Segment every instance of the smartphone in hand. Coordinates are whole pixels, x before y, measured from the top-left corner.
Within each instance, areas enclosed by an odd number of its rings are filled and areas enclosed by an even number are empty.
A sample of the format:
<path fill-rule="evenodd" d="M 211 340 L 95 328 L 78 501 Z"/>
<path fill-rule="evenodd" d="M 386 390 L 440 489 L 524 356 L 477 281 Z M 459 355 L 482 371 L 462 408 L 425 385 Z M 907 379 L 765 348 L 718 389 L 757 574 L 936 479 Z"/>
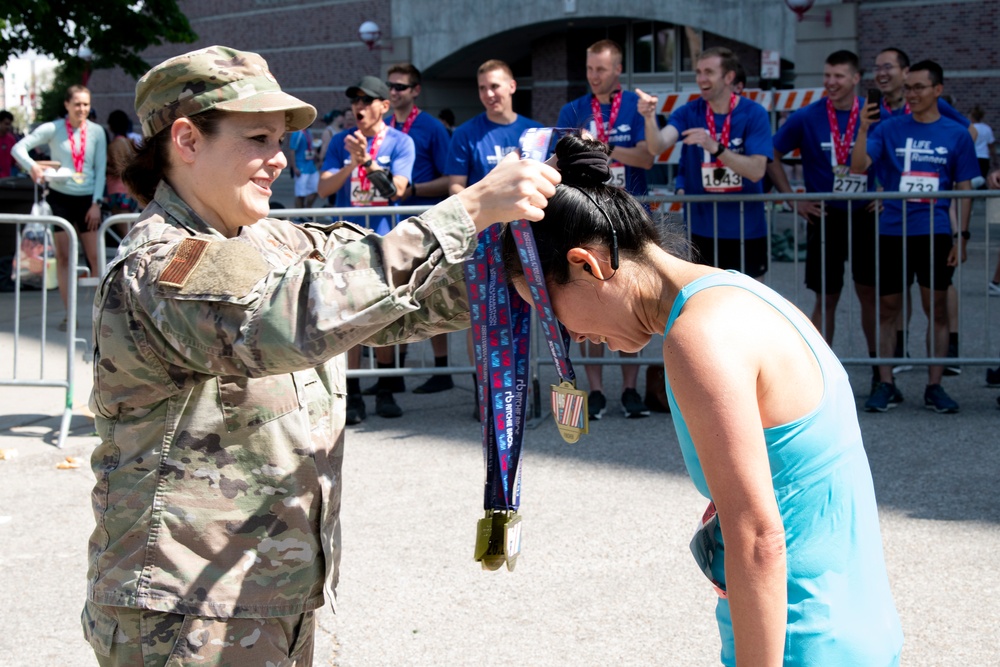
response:
<path fill-rule="evenodd" d="M 874 114 L 869 115 L 869 119 L 875 121 L 879 120 L 882 95 L 880 89 L 876 88 L 868 88 L 866 103 L 870 103 L 874 102 L 877 106 Z"/>

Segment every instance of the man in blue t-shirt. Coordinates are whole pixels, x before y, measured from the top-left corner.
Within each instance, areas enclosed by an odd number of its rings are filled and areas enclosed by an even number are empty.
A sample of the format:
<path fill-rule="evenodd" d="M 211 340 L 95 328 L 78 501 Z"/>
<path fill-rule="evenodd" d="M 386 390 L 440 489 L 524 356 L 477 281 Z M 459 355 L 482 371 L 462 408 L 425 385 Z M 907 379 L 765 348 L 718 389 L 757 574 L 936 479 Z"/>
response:
<path fill-rule="evenodd" d="M 387 126 L 383 119 L 389 109 L 389 89 L 380 78 L 365 75 L 359 83 L 346 90 L 357 125 L 334 135 L 325 158 L 318 189 L 320 197 L 335 195 L 334 207 L 360 207 L 396 205 L 402 192 L 406 190 L 410 181 L 414 160 L 414 144 L 412 139 L 402 132 Z M 347 424 L 357 424 L 365 418 L 366 410 L 358 378 L 350 378 L 348 382 Z M 383 417 L 399 417 L 403 412 L 395 402 L 392 391 L 380 388 L 376 395 L 376 413 Z M 371 221 L 362 216 L 345 216 L 344 220 L 371 228 L 384 235 L 393 227 L 389 216 L 382 215 Z M 395 367 L 393 347 L 376 348 L 376 358 L 380 368 Z M 348 351 L 348 369 L 360 369 L 361 349 L 357 345 Z M 380 190 L 380 183 L 385 183 L 384 189 Z"/>
<path fill-rule="evenodd" d="M 768 161 L 773 157 L 773 144 L 767 112 L 759 104 L 736 95 L 733 86 L 739 63 L 732 51 L 721 46 L 702 51 L 696 63 L 696 80 L 701 90 L 700 98 L 682 106 L 673 113 L 662 130 L 658 128 L 656 120 L 657 99 L 637 89 L 640 113 L 644 116 L 647 147 L 652 155 L 660 154 L 679 140 L 683 142 L 682 158 L 686 194 L 760 194 Z M 740 270 L 753 277 L 760 278 L 768 268 L 767 230 L 763 202 L 692 203 L 690 224 L 692 245 L 698 253 L 697 261 L 723 268 Z"/>
<path fill-rule="evenodd" d="M 638 112 L 638 96 L 634 92 L 621 90 L 622 54 L 620 46 L 612 40 L 601 40 L 588 47 L 586 58 L 586 73 L 591 92 L 562 106 L 556 126 L 583 129 L 612 148 L 609 160 L 612 177 L 610 184 L 626 189 L 633 196 L 646 196 L 647 190 L 645 170 L 653 166 L 653 157 L 646 148 L 644 119 Z M 622 365 L 623 380 L 622 409 L 627 418 L 648 416 L 651 410 L 643 403 L 637 391 L 639 367 L 635 365 Z M 590 392 L 588 398 L 588 411 L 590 420 L 600 420 L 606 410 L 606 399 L 603 393 L 602 365 L 585 365 Z M 586 342 L 581 344 L 587 357 L 603 357 L 605 346 Z M 636 356 L 623 353 L 622 356 Z"/>
<path fill-rule="evenodd" d="M 485 62 L 477 69 L 477 81 L 480 100 L 486 111 L 459 126 L 453 133 L 444 172 L 449 176 L 449 194 L 457 194 L 467 187 L 478 182 L 508 154 L 518 150 L 520 135 L 530 127 L 542 127 L 540 123 L 516 113 L 513 109 L 513 95 L 516 90 L 516 82 L 509 66 L 501 60 L 492 59 Z M 472 332 L 470 328 L 467 337 L 470 362 L 474 362 Z M 477 421 L 480 417 L 478 395 L 475 391 L 477 403 L 473 416 Z M 473 373 L 474 386 L 477 380 Z"/>
<path fill-rule="evenodd" d="M 910 66 L 910 59 L 904 51 L 896 47 L 887 47 L 877 54 L 873 71 L 875 82 L 882 94 L 882 101 L 879 112 L 881 120 L 910 113 L 910 107 L 903 94 L 904 79 Z M 953 285 L 948 289 L 949 309 L 952 314 L 950 324 L 949 357 L 958 356 L 957 294 Z M 967 128 L 973 140 L 977 139 L 978 133 L 974 125 L 942 97 L 937 102 L 939 113 L 944 117 L 955 121 Z M 896 324 L 896 345 L 894 356 L 898 357 L 909 356 L 904 347 L 904 329 L 902 317 Z M 953 375 L 961 372 L 957 366 L 947 365 L 944 375 Z M 874 176 L 881 180 L 881 175 L 877 172 L 878 164 Z M 912 314 L 912 309 L 908 309 L 908 316 Z M 911 368 L 904 365 L 900 370 Z"/>
<path fill-rule="evenodd" d="M 875 164 L 886 191 L 911 193 L 914 198 L 885 200 L 879 228 L 880 352 L 883 357 L 892 357 L 895 347 L 895 324 L 903 303 L 903 294 L 915 276 L 921 291 L 921 300 L 928 317 L 928 356 L 944 358 L 948 351 L 947 289 L 959 260 L 965 261 L 971 208 L 966 199 L 959 202 L 959 229 L 954 238 L 960 238 L 961 253 L 954 244 L 949 213 L 949 200 L 934 198 L 932 193 L 951 190 L 971 190 L 971 181 L 979 173 L 973 140 L 963 126 L 941 115 L 938 105 L 944 78 L 942 68 L 934 61 L 922 61 L 908 68 L 903 89 L 911 113 L 881 121 L 869 132 L 876 110 L 874 102 L 865 105 L 852 157 L 852 171 L 863 172 Z M 944 392 L 940 384 L 945 366 L 934 365 L 928 367 L 928 382 L 924 397 L 925 406 L 938 412 L 956 413 L 960 406 Z M 890 405 L 889 397 L 896 392 L 890 366 L 880 366 L 881 380 L 866 403 L 865 410 L 883 413 Z"/>
<path fill-rule="evenodd" d="M 284 151 L 288 162 L 288 167 L 294 179 L 295 208 L 310 208 L 317 197 L 317 190 L 319 175 L 315 160 L 315 152 L 311 131 L 308 128 L 289 133 L 287 137 Z M 305 221 L 304 217 L 298 221 Z"/>
<path fill-rule="evenodd" d="M 768 173 L 778 192 L 793 192 L 780 162 L 784 154 L 800 149 L 806 191 L 812 193 L 864 193 L 874 190 L 874 182 L 865 175 L 850 173 L 850 157 L 864 101 L 854 93 L 860 79 L 859 57 L 851 51 L 841 50 L 828 55 L 824 67 L 825 97 L 793 113 L 774 135 L 774 161 L 768 166 Z M 817 296 L 810 319 L 829 343 L 833 343 L 836 312 L 844 282 L 844 264 L 850 257 L 853 278 L 861 309 L 861 324 L 872 357 L 876 356 L 878 347 L 875 337 L 875 252 L 877 232 L 870 200 L 832 201 L 800 201 L 796 203 L 798 213 L 808 220 L 805 283 Z"/>
<path fill-rule="evenodd" d="M 421 72 L 409 62 L 390 66 L 387 77 L 392 112 L 387 121 L 391 127 L 398 129 L 414 140 L 415 156 L 411 181 L 402 195 L 400 204 L 417 206 L 422 205 L 431 206 L 443 200 L 448 190 L 448 177 L 444 173 L 450 138 L 446 129 L 440 121 L 416 107 L 416 99 L 421 91 Z M 432 375 L 428 380 L 414 389 L 413 393 L 434 393 L 451 389 L 454 385 L 451 375 Z M 436 367 L 448 367 L 448 334 L 440 334 L 431 338 Z M 400 358 L 401 364 L 405 356 L 405 346 L 401 346 Z M 398 384 L 402 385 L 402 378 L 398 378 Z"/>
<path fill-rule="evenodd" d="M 882 102 L 880 106 L 880 119 L 885 120 L 892 117 L 911 114 L 911 109 L 904 96 L 903 89 L 905 77 L 909 70 L 910 62 L 908 55 L 901 49 L 894 47 L 888 47 L 877 53 L 874 69 L 874 80 L 882 95 Z M 937 102 L 938 110 L 941 115 L 958 123 L 969 130 L 974 141 L 977 133 L 970 120 L 940 97 Z"/>

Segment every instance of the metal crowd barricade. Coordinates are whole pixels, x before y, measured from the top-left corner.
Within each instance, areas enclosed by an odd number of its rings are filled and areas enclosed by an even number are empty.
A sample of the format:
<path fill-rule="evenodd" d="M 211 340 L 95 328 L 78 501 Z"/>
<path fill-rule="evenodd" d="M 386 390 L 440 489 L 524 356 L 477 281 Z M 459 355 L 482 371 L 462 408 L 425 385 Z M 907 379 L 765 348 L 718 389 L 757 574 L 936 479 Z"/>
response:
<path fill-rule="evenodd" d="M 745 229 L 743 225 L 747 205 L 760 203 L 765 206 L 767 250 L 769 269 L 762 281 L 805 310 L 812 308 L 812 303 L 803 303 L 803 298 L 809 299 L 801 279 L 804 261 L 797 255 L 805 240 L 797 210 L 802 201 L 818 201 L 817 193 L 772 194 L 754 195 L 696 195 L 641 198 L 646 202 L 660 206 L 654 214 L 667 230 L 676 233 L 680 229 L 690 245 L 690 227 L 684 222 L 691 219 L 691 206 L 696 203 L 713 204 L 713 225 L 716 246 L 714 254 L 718 257 L 719 204 L 731 202 L 740 204 L 741 249 L 745 248 Z M 983 231 L 983 288 L 979 295 L 963 287 L 968 273 L 960 262 L 953 279 L 959 292 L 964 294 L 960 301 L 959 328 L 965 342 L 970 342 L 968 332 L 962 331 L 964 301 L 975 298 L 985 299 L 984 308 L 974 312 L 985 313 L 982 338 L 977 345 L 963 345 L 963 350 L 976 349 L 980 354 L 967 354 L 946 360 L 948 364 L 985 365 L 996 363 L 999 355 L 995 352 L 990 319 L 991 310 L 986 286 L 990 277 L 990 264 L 992 260 L 990 226 L 988 220 Z M 870 357 L 866 348 L 860 354 L 853 343 L 859 330 L 856 313 L 858 303 L 848 294 L 845 298 L 842 293 L 839 309 L 846 309 L 847 323 L 837 327 L 844 334 L 834 348 L 844 365 L 897 364 L 904 363 L 921 366 L 945 363 L 942 359 L 925 356 L 902 357 Z M 373 228 L 375 219 L 387 217 L 394 222 L 421 213 L 429 207 L 420 206 L 393 207 L 273 209 L 270 215 L 282 218 L 305 218 L 310 221 L 329 222 L 345 218 L 364 219 L 367 227 Z M 394 376 L 474 373 L 473 365 L 438 367 L 425 366 L 400 368 L 397 354 L 397 368 L 376 369 L 373 355 L 365 368 L 348 371 L 348 377 Z M 878 192 L 874 193 L 824 193 L 819 223 L 821 231 L 826 224 L 826 203 L 833 201 L 869 201 L 875 198 L 905 200 L 913 196 L 903 193 Z M 572 358 L 576 365 L 633 365 L 662 364 L 661 354 L 648 352 L 635 357 Z M 540 414 L 539 366 L 552 366 L 552 360 L 538 353 L 546 350 L 536 346 L 533 341 L 531 366 L 534 391 L 532 414 Z M 773 244 L 783 215 L 792 251 L 792 262 L 775 262 Z M 937 198 L 1000 203 L 997 193 L 977 191 L 936 192 Z M 852 257 L 850 249 L 845 270 L 844 291 L 850 291 Z M 109 217 L 101 228 L 117 222 L 135 220 L 136 214 Z M 876 297 L 876 341 L 881 332 L 880 305 Z M 848 249 L 853 231 L 853 214 L 848 206 Z M 825 253 L 823 253 L 822 290 L 826 291 Z M 680 204 L 683 209 L 679 213 L 671 212 L 672 204 Z M 823 305 L 822 320 L 824 331 L 828 315 Z M 876 295 L 879 290 L 880 276 L 876 265 Z M 779 211 L 779 206 L 786 203 L 792 207 L 790 211 Z M 910 315 L 904 299 L 904 321 Z M 1000 223 L 1000 206 L 996 206 L 996 221 Z M 877 209 L 874 217 L 877 226 L 881 214 Z M 104 234 L 100 233 L 99 243 L 104 244 Z M 876 261 L 879 250 L 876 237 Z M 974 229 L 974 239 L 981 231 Z M 904 203 L 904 226 L 907 207 Z"/>
<path fill-rule="evenodd" d="M 75 228 L 62 218 L 53 216 L 39 216 L 15 214 L 0 214 L 0 224 L 16 224 L 16 243 L 13 264 L 15 279 L 12 360 L 12 377 L 0 378 L 0 386 L 45 387 L 62 388 L 65 392 L 65 401 L 56 446 L 63 448 L 72 417 L 75 381 L 73 355 L 76 335 L 77 291 L 76 280 L 69 280 L 67 287 L 67 330 L 65 334 L 65 378 L 46 378 L 46 354 L 48 307 L 48 290 L 45 283 L 48 233 L 54 225 L 67 234 L 70 243 L 68 273 L 71 277 L 76 275 L 79 243 Z M 21 256 L 23 224 L 40 223 L 46 226 L 47 233 L 43 241 L 41 306 L 40 311 L 39 364 L 37 377 L 26 378 L 20 373 L 19 364 L 22 344 L 21 337 L 22 304 L 21 275 Z"/>
<path fill-rule="evenodd" d="M 970 202 L 974 206 L 981 201 L 987 204 L 988 213 L 986 223 L 979 229 L 976 216 L 971 219 L 972 242 L 968 249 L 969 263 L 982 264 L 982 273 L 958 263 L 952 280 L 959 295 L 959 332 L 962 342 L 960 356 L 945 359 L 924 354 L 908 357 L 869 356 L 867 348 L 858 352 L 855 345 L 860 326 L 856 320 L 857 302 L 850 294 L 852 254 L 850 243 L 855 217 L 848 206 L 848 258 L 844 270 L 844 286 L 838 310 L 845 309 L 847 313 L 846 325 L 838 324 L 837 329 L 841 333 L 833 348 L 844 365 L 958 365 L 981 366 L 999 363 L 1000 355 L 991 324 L 992 309 L 987 286 L 992 275 L 991 265 L 997 258 L 997 248 L 991 245 L 991 224 L 1000 224 L 1000 192 L 980 191 L 943 191 L 934 193 L 935 198 Z M 693 203 L 713 204 L 713 226 L 718 258 L 719 203 L 739 203 L 741 213 L 741 251 L 745 249 L 746 238 L 743 224 L 747 205 L 755 202 L 765 205 L 767 249 L 769 268 L 762 280 L 808 313 L 812 306 L 812 294 L 804 295 L 803 270 L 804 260 L 798 257 L 799 246 L 805 247 L 805 234 L 801 232 L 797 208 L 805 201 L 822 201 L 820 229 L 825 230 L 827 202 L 835 201 L 904 200 L 903 211 L 904 232 L 907 222 L 907 200 L 914 198 L 912 194 L 882 191 L 873 193 L 778 193 L 751 195 L 696 195 L 645 197 L 639 199 L 654 207 L 653 216 L 663 231 L 679 235 L 690 245 L 691 233 L 689 224 Z M 658 350 L 633 357 L 612 357 L 592 358 L 573 355 L 574 365 L 631 365 L 662 364 L 662 356 Z M 790 239 L 792 246 L 792 262 L 775 262 L 772 243 L 779 236 L 777 225 L 779 216 L 791 216 Z M 876 235 L 875 304 L 875 340 L 882 334 L 880 291 L 879 239 Z M 968 302 L 976 299 L 973 312 L 983 322 L 978 336 L 965 328 Z M 552 366 L 552 359 L 534 355 L 532 376 L 536 378 L 538 366 Z M 822 293 L 826 292 L 825 252 L 822 252 Z M 971 289 L 966 281 L 982 276 L 981 289 Z M 921 326 L 915 317 L 914 323 L 904 327 L 904 342 L 909 343 L 909 328 Z M 904 297 L 902 319 L 907 322 L 910 316 L 908 301 Z M 826 328 L 828 314 L 823 303 L 821 330 Z M 876 207 L 875 224 L 877 230 L 882 212 Z M 779 207 L 786 202 L 791 206 L 791 211 L 779 211 Z M 919 305 L 912 310 L 923 313 Z M 825 250 L 825 233 L 821 247 Z M 906 269 L 904 252 L 903 275 Z M 791 269 L 778 268 L 783 264 Z"/>

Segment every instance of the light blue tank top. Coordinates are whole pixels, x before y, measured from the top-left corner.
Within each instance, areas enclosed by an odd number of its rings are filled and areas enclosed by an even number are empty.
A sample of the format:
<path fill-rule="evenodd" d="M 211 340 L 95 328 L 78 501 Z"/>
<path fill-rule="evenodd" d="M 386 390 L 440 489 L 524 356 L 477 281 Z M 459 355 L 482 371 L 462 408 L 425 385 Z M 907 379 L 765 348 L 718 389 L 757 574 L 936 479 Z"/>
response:
<path fill-rule="evenodd" d="M 803 337 L 819 363 L 824 383 L 824 394 L 816 409 L 794 422 L 764 430 L 775 495 L 785 530 L 788 580 L 788 606 L 784 665 L 837 666 L 855 665 L 874 667 L 898 664 L 903 637 L 885 569 L 873 483 L 859 427 L 854 396 L 845 369 L 810 322 L 785 299 L 761 283 L 739 273 L 727 272 L 701 277 L 682 288 L 672 308 L 664 333 L 666 337 L 689 297 L 704 289 L 720 286 L 736 287 L 753 293 L 781 313 Z M 667 394 L 677 435 L 688 472 L 701 495 L 711 498 L 693 442 L 668 382 Z M 721 663 L 735 666 L 734 642 L 728 601 L 720 598 L 716 613 L 722 640 Z M 714 577 L 725 583 L 724 554 L 721 546 L 713 565 Z M 720 530 L 715 537 L 724 544 Z"/>

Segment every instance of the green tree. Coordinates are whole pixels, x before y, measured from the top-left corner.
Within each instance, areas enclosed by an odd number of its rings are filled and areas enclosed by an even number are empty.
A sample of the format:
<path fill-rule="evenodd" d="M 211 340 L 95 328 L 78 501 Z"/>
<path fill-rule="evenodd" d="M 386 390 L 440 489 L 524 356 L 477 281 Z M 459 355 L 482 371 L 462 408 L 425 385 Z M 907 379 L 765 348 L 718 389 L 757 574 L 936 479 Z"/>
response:
<path fill-rule="evenodd" d="M 131 75 L 139 77 L 149 69 L 149 65 L 139 54 L 149 47 L 165 43 L 192 43 L 197 37 L 174 0 L 3 0 L 0 4 L 0 63 L 4 63 L 12 56 L 32 50 L 65 62 L 70 67 L 86 67 L 77 54 L 79 47 L 85 44 L 92 52 L 91 69 L 119 67 Z"/>

